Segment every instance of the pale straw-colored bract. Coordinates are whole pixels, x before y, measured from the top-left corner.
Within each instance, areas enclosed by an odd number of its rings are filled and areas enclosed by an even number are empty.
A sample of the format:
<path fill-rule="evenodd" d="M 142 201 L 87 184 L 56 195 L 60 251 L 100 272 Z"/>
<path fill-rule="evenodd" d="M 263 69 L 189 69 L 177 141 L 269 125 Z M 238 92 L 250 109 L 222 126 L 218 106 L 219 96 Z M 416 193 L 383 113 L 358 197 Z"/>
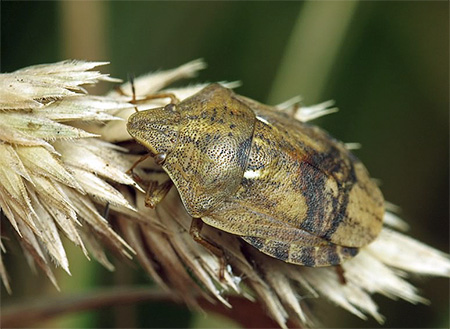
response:
<path fill-rule="evenodd" d="M 87 257 L 93 257 L 110 269 L 114 269 L 102 249 L 106 247 L 125 257 L 135 258 L 157 283 L 176 294 L 191 306 L 196 306 L 199 297 L 216 300 L 231 308 L 226 295 L 237 294 L 263 304 L 273 318 L 284 328 L 288 319 L 300 326 L 311 326 L 320 315 L 312 313 L 307 304 L 327 299 L 362 318 L 370 315 L 380 322 L 384 319 L 371 296 L 376 293 L 417 303 L 427 302 L 406 279 L 408 272 L 425 275 L 450 276 L 449 256 L 398 232 L 407 225 L 391 212 L 385 214 L 385 227 L 378 238 L 355 257 L 343 264 L 347 284 L 341 283 L 333 268 L 310 268 L 288 264 L 263 254 L 234 236 L 210 227 L 204 227 L 202 234 L 221 246 L 226 254 L 227 268 L 223 281 L 219 277 L 219 259 L 193 240 L 188 233 L 191 219 L 185 211 L 175 188 L 155 210 L 144 207 L 145 186 L 140 187 L 126 172 L 139 157 L 112 143 L 132 141 L 126 130 L 126 118 L 136 110 L 132 104 L 130 83 L 121 85 L 122 92 L 113 91 L 104 96 L 90 96 L 82 86 L 103 80 L 117 81 L 91 69 L 107 63 L 74 61 L 66 61 L 53 64 L 34 66 L 0 76 L 0 201 L 3 227 L 8 220 L 12 230 L 2 230 L 16 236 L 31 265 L 37 264 L 56 286 L 52 262 L 69 273 L 69 263 L 60 238 L 62 234 L 81 248 Z M 206 84 L 174 89 L 165 89 L 174 81 L 195 76 L 205 65 L 200 59 L 175 69 L 148 74 L 135 80 L 137 98 L 164 90 L 174 93 L 180 100 L 198 92 Z M 313 106 L 300 108 L 294 116 L 298 120 L 307 121 L 335 111 L 328 102 Z M 168 177 L 149 159 L 138 166 L 137 173 L 143 179 L 163 180 Z M 166 105 L 167 100 L 155 100 L 137 105 L 139 110 Z M 0 260 L 0 274 L 6 289 L 10 290 L 7 271 Z M 280 111 L 292 109 L 299 100 L 295 98 L 276 107 Z M 106 219 L 102 214 L 106 204 L 112 209 Z M 110 222 L 114 222 L 119 231 L 113 231 Z M 234 87 L 237 83 L 227 83 L 227 87 Z M 2 252 L 7 252 L 1 243 Z"/>

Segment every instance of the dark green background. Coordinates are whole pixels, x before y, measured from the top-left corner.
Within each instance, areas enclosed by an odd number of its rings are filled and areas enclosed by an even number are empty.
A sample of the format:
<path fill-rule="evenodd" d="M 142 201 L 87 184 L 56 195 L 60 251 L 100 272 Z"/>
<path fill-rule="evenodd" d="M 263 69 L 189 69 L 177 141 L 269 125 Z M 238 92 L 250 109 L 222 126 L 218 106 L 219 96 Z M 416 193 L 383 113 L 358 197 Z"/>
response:
<path fill-rule="evenodd" d="M 339 48 L 319 99 L 304 99 L 305 103 L 335 99 L 340 113 L 316 121 L 340 140 L 362 142 L 363 148 L 356 153 L 366 165 L 373 176 L 381 179 L 384 197 L 402 208 L 401 216 L 411 225 L 410 235 L 448 253 L 449 224 L 449 2 L 425 2 L 362 2 L 358 4 L 347 32 Z M 106 13 L 104 46 L 106 58 L 79 58 L 94 60 L 109 60 L 112 64 L 103 70 L 125 80 L 128 73 L 141 74 L 161 68 L 171 68 L 197 58 L 204 58 L 209 67 L 195 81 L 241 80 L 243 84 L 238 93 L 266 102 L 277 71 L 283 64 L 283 56 L 297 19 L 306 5 L 302 2 L 105 2 Z M 64 60 L 65 48 L 70 41 L 63 32 L 60 15 L 63 2 L 1 2 L 1 72 L 8 72 L 29 65 Z M 402 301 L 391 301 L 383 297 L 375 297 L 387 319 L 384 327 L 448 327 L 449 288 L 448 279 L 414 280 L 423 289 L 422 294 L 432 301 L 431 306 L 414 306 Z M 144 305 L 126 314 L 135 314 L 134 324 L 144 327 L 183 327 L 189 325 L 190 314 L 186 311 L 167 306 Z M 108 274 L 97 265 L 80 260 L 72 278 L 66 279 L 71 291 L 112 283 Z M 1 298 L 5 302 L 40 292 L 23 274 L 29 271 L 22 258 L 20 263 L 10 256 L 8 262 L 14 293 L 13 298 Z M 113 310 L 68 320 L 67 326 L 114 326 Z M 363 322 L 340 310 L 332 319 L 336 326 L 346 327 L 378 326 L 373 320 Z M 136 269 L 123 269 L 128 282 L 143 282 L 142 274 L 136 274 Z M 294 85 L 286 86 L 295 91 L 290 97 L 303 92 Z M 67 322 L 59 322 L 51 325 L 62 326 Z M 77 282 L 77 272 L 84 279 Z"/>

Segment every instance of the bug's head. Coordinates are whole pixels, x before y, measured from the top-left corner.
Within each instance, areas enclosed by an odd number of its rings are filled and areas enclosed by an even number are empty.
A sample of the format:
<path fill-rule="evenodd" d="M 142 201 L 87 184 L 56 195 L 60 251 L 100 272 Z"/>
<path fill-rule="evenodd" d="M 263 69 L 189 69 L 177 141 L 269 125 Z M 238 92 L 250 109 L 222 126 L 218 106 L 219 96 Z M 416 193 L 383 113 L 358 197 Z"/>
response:
<path fill-rule="evenodd" d="M 164 107 L 134 113 L 134 114 L 129 117 L 127 124 L 127 129 L 129 133 L 134 139 L 147 148 L 148 148 L 152 154 L 169 153 L 177 139 L 180 119 L 180 115 L 176 110 L 175 105 L 171 104 Z"/>

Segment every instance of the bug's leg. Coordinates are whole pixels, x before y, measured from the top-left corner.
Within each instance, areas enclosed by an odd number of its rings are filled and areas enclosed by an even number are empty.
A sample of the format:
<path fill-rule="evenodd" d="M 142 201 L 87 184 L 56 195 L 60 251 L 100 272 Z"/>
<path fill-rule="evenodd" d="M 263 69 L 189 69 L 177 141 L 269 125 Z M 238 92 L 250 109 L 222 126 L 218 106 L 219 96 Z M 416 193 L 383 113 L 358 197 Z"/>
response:
<path fill-rule="evenodd" d="M 339 282 L 343 285 L 344 285 L 348 282 L 347 281 L 345 277 L 345 272 L 343 267 L 339 264 L 334 267 L 337 275 L 338 277 Z"/>
<path fill-rule="evenodd" d="M 128 169 L 126 173 L 128 174 L 132 174 L 133 170 L 137 167 L 137 165 L 145 160 L 152 155 L 149 153 L 148 153 L 142 156 L 134 163 L 130 169 Z"/>
<path fill-rule="evenodd" d="M 131 87 L 132 93 L 132 98 L 130 102 L 132 104 L 136 104 L 144 102 L 149 100 L 156 99 L 166 98 L 170 98 L 170 104 L 176 105 L 180 102 L 178 98 L 172 93 L 157 93 L 148 95 L 141 99 L 136 99 L 136 94 L 134 82 L 134 77 L 133 75 L 129 75 L 129 79 Z M 123 96 L 127 96 L 127 94 L 123 91 L 121 87 L 120 86 L 116 88 L 116 92 Z M 135 107 L 136 113 L 139 110 Z"/>
<path fill-rule="evenodd" d="M 149 184 L 146 195 L 145 201 L 145 205 L 150 208 L 155 208 L 157 204 L 159 204 L 164 198 L 168 193 L 173 185 L 173 183 L 170 179 L 160 184 L 159 185 L 157 181 L 150 181 Z"/>
<path fill-rule="evenodd" d="M 201 236 L 201 230 L 203 226 L 203 222 L 201 218 L 192 218 L 192 220 L 189 232 L 195 241 L 203 246 L 209 250 L 215 255 L 219 258 L 220 263 L 219 274 L 219 279 L 222 280 L 224 279 L 225 265 L 225 256 L 223 250 L 214 244 L 209 241 L 205 239 Z"/>
<path fill-rule="evenodd" d="M 179 103 L 180 102 L 178 98 L 172 93 L 158 93 L 154 94 L 148 95 L 141 99 L 137 100 L 135 99 L 135 95 L 130 103 L 135 104 L 142 102 L 149 101 L 147 100 L 166 98 L 170 98 L 170 104 L 174 104 L 175 105 Z"/>
<path fill-rule="evenodd" d="M 171 93 L 159 93 L 148 95 L 141 99 L 137 100 L 136 97 L 134 82 L 134 77 L 131 76 L 129 77 L 132 90 L 132 99 L 130 103 L 132 104 L 136 104 L 140 102 L 143 102 L 154 99 L 168 98 L 172 99 L 171 100 L 170 104 L 174 104 L 175 105 L 179 103 L 179 101 L 175 94 Z"/>
<path fill-rule="evenodd" d="M 126 171 L 126 174 L 131 176 L 134 181 L 139 184 L 144 184 L 145 187 L 146 182 L 132 170 L 137 167 L 137 165 L 152 155 L 149 153 L 147 153 L 139 158 L 132 166 L 131 168 Z"/>
<path fill-rule="evenodd" d="M 173 184 L 173 183 L 170 179 L 160 184 L 156 181 L 146 182 L 132 170 L 137 167 L 138 164 L 145 160 L 153 154 L 147 153 L 139 158 L 126 173 L 132 176 L 133 179 L 138 183 L 143 183 L 148 184 L 145 201 L 145 205 L 151 208 L 155 208 L 157 204 L 161 202 L 170 190 Z M 155 159 L 158 164 L 162 164 L 165 158 L 165 154 L 156 154 Z"/>

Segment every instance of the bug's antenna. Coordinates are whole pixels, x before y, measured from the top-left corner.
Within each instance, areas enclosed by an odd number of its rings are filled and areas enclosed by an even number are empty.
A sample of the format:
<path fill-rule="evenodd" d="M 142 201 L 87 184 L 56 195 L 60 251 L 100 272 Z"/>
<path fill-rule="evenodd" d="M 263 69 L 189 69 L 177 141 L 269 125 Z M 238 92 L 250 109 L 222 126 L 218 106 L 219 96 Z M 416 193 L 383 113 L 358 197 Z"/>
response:
<path fill-rule="evenodd" d="M 134 83 L 135 77 L 133 73 L 128 73 L 128 79 L 130 83 L 132 92 L 132 99 L 131 103 L 136 103 L 136 96 L 135 87 Z"/>
<path fill-rule="evenodd" d="M 132 104 L 136 104 L 136 94 L 134 81 L 135 77 L 133 73 L 128 73 L 128 79 L 130 83 L 131 87 L 132 95 L 132 99 L 130 103 Z M 136 112 L 139 112 L 138 108 L 136 106 L 134 107 Z"/>

